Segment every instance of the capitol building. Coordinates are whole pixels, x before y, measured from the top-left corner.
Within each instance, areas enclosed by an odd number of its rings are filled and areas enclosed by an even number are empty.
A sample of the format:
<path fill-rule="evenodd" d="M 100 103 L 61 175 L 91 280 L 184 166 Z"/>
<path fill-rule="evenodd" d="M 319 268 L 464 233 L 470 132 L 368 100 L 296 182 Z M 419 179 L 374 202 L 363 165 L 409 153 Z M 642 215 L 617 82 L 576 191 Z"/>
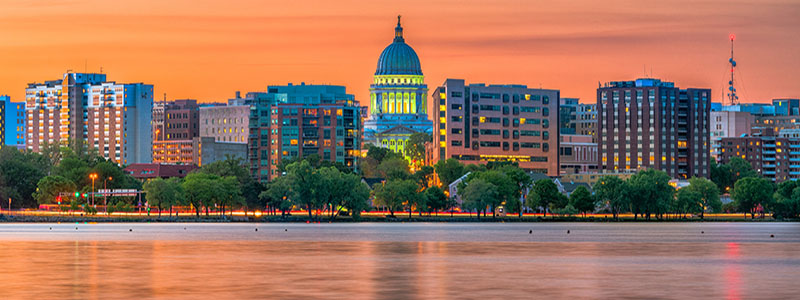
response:
<path fill-rule="evenodd" d="M 403 154 L 406 141 L 413 133 L 423 132 L 431 135 L 433 126 L 427 115 L 427 95 L 428 89 L 425 83 L 418 56 L 412 47 L 405 43 L 399 15 L 393 42 L 383 50 L 379 58 L 373 82 L 370 86 L 370 102 L 369 119 L 364 122 L 364 142 L 389 149 Z"/>

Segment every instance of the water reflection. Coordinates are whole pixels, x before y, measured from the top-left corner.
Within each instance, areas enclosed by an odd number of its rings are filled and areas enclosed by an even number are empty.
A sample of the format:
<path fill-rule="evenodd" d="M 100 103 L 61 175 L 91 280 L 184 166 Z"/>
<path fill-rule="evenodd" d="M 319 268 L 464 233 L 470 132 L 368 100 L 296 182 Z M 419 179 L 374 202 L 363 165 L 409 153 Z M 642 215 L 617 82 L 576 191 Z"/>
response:
<path fill-rule="evenodd" d="M 656 298 L 677 299 L 692 298 L 763 299 L 792 298 L 800 291 L 794 280 L 800 269 L 800 231 L 797 227 L 778 224 L 771 226 L 741 224 L 721 226 L 673 224 L 625 226 L 589 226 L 570 224 L 535 227 L 536 235 L 528 236 L 529 225 L 437 225 L 381 224 L 370 227 L 363 224 L 289 228 L 291 235 L 283 235 L 285 225 L 263 226 L 258 234 L 252 233 L 252 225 L 224 225 L 192 226 L 193 234 L 182 232 L 182 224 L 138 226 L 134 234 L 125 233 L 119 225 L 97 225 L 74 232 L 63 231 L 43 233 L 34 224 L 11 228 L 0 226 L 0 260 L 2 264 L 0 298 L 138 299 L 143 298 L 181 299 L 213 298 L 218 299 L 260 298 L 296 299 L 301 298 L 368 299 L 528 298 L 605 298 L 628 299 Z M 705 237 L 693 237 L 693 226 L 704 226 Z M 778 239 L 760 238 L 767 232 L 777 232 Z M 564 226 L 572 228 L 574 234 L 564 236 Z"/>

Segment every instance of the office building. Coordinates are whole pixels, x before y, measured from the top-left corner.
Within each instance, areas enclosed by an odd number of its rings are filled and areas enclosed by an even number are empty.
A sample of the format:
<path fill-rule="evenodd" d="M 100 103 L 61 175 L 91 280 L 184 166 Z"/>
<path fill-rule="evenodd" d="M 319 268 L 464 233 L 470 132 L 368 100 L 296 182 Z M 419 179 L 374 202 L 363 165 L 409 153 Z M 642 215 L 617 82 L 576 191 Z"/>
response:
<path fill-rule="evenodd" d="M 379 58 L 377 68 L 370 86 L 370 112 L 369 119 L 364 122 L 364 141 L 380 147 L 388 148 L 399 153 L 404 153 L 405 142 L 412 134 L 420 132 L 432 134 L 432 122 L 428 119 L 427 110 L 427 90 L 418 55 L 405 41 L 399 15 L 396 28 L 393 42 L 383 50 Z"/>
<path fill-rule="evenodd" d="M 152 159 L 152 130 L 153 86 L 141 83 L 122 84 L 106 80 L 106 74 L 88 73 L 65 73 L 62 79 L 28 84 L 26 91 L 26 148 L 38 152 L 47 144 L 55 143 L 73 146 L 76 150 L 96 148 L 101 156 L 120 164 L 149 163 Z"/>
<path fill-rule="evenodd" d="M 663 170 L 674 178 L 684 179 L 692 177 L 709 177 L 710 157 L 710 89 L 680 89 L 670 82 L 647 78 L 633 81 L 620 81 L 607 83 L 597 89 L 599 171 L 614 172 L 652 168 Z"/>
<path fill-rule="evenodd" d="M 5 145 L 16 147 L 19 149 L 25 149 L 25 102 L 11 102 L 10 96 L 0 96 L 0 118 L 0 127 L 5 127 L 1 129 L 0 138 L 0 146 Z"/>
<path fill-rule="evenodd" d="M 578 98 L 560 98 L 559 115 L 559 130 L 560 134 L 582 135 L 595 136 L 595 129 L 597 121 L 597 113 L 595 108 L 596 104 L 588 104 L 580 103 Z"/>
<path fill-rule="evenodd" d="M 740 157 L 750 163 L 754 170 L 764 177 L 776 182 L 800 179 L 800 139 L 797 130 L 782 131 L 778 136 L 772 128 L 763 128 L 750 135 L 739 137 L 725 137 L 720 139 L 720 153 L 718 157 L 718 163 L 728 163 L 732 157 Z"/>
<path fill-rule="evenodd" d="M 716 159 L 719 155 L 721 138 L 730 137 L 739 137 L 752 134 L 750 133 L 755 121 L 755 117 L 749 112 L 732 111 L 710 111 L 711 123 L 711 131 L 710 135 L 712 156 Z"/>
<path fill-rule="evenodd" d="M 437 99 L 428 107 L 437 118 L 434 125 L 433 145 L 438 149 L 433 151 L 433 162 L 450 158 L 458 159 L 463 163 L 479 163 L 484 164 L 491 161 L 509 161 L 518 162 L 521 168 L 551 176 L 559 176 L 559 142 L 558 138 L 559 110 L 559 90 L 531 89 L 524 85 L 503 85 L 467 84 L 461 79 L 447 79 L 443 84 L 435 89 L 433 94 Z"/>
<path fill-rule="evenodd" d="M 204 137 L 213 137 L 216 141 L 223 142 L 248 143 L 250 107 L 246 105 L 215 105 L 213 106 L 205 106 L 200 108 L 200 135 Z"/>
<path fill-rule="evenodd" d="M 225 142 L 218 142 L 212 137 L 196 137 L 188 140 L 179 140 L 155 141 L 153 147 L 153 163 L 168 164 L 191 164 L 200 166 L 224 159 L 229 156 L 233 158 L 240 158 L 244 160 L 247 158 L 247 143 Z"/>
<path fill-rule="evenodd" d="M 560 171 L 560 175 L 580 173 L 596 173 L 598 166 L 597 162 L 598 160 L 597 143 L 593 140 L 593 136 L 589 135 L 571 135 L 559 134 L 560 144 L 559 153 Z"/>
<path fill-rule="evenodd" d="M 160 102 L 154 103 L 153 116 L 153 141 L 159 141 L 189 140 L 199 136 L 199 107 L 197 100 L 189 99 L 182 100 L 176 100 L 168 102 Z"/>
<path fill-rule="evenodd" d="M 361 106 L 353 100 L 342 100 L 337 103 L 329 104 L 306 104 L 284 103 L 277 104 L 273 109 L 273 115 L 277 122 L 273 122 L 270 130 L 272 143 L 270 167 L 270 179 L 280 175 L 278 171 L 279 164 L 283 160 L 306 157 L 310 155 L 317 155 L 324 160 L 339 162 L 356 171 L 359 156 L 361 135 Z"/>
<path fill-rule="evenodd" d="M 275 166 L 283 159 L 289 159 L 317 152 L 323 159 L 334 159 L 353 168 L 357 168 L 358 162 L 359 149 L 362 127 L 359 108 L 353 95 L 347 93 L 345 86 L 323 85 L 301 85 L 269 86 L 266 92 L 248 92 L 244 98 L 230 99 L 229 103 L 243 104 L 250 107 L 249 122 L 248 153 L 252 175 L 258 180 L 265 181 L 278 174 L 273 174 Z M 325 109 L 337 109 L 335 120 L 331 120 L 332 124 L 336 124 L 336 130 L 331 134 L 342 132 L 341 138 L 331 139 L 331 147 L 325 146 L 324 129 L 318 124 L 325 124 L 326 116 L 335 118 L 324 113 Z M 306 143 L 306 137 L 318 137 L 317 146 L 310 142 Z M 331 156 L 325 156 L 325 148 L 330 150 Z M 349 125 L 349 118 L 353 118 L 353 125 Z M 292 109 L 297 109 L 297 115 L 293 115 Z M 347 139 L 353 140 L 352 148 Z M 279 109 L 278 105 L 288 105 Z M 272 138 L 280 134 L 280 139 Z M 316 111 L 316 116 L 313 115 L 312 111 Z M 303 138 L 301 144 L 300 134 Z M 294 145 L 292 140 L 297 140 Z M 340 116 L 338 110 L 342 111 Z"/>

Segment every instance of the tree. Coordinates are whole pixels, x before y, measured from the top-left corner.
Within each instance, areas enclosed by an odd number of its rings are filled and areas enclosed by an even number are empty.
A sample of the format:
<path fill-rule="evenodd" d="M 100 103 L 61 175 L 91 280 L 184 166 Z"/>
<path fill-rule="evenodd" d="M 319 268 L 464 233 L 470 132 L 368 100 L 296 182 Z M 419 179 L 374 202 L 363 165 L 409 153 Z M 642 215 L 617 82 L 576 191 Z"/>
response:
<path fill-rule="evenodd" d="M 759 206 L 767 206 L 772 198 L 773 190 L 773 186 L 767 179 L 756 177 L 745 177 L 735 182 L 733 191 L 731 194 L 732 198 L 736 201 L 738 210 L 745 213 L 750 213 L 752 218 L 754 218 L 756 211 Z"/>
<path fill-rule="evenodd" d="M 429 134 L 422 132 L 418 132 L 412 134 L 408 139 L 404 148 L 405 154 L 407 156 L 416 164 L 418 164 L 424 161 L 425 155 L 425 144 L 432 142 L 432 138 Z"/>
<path fill-rule="evenodd" d="M 378 165 L 378 170 L 382 177 L 388 180 L 395 179 L 403 180 L 411 178 L 410 177 L 408 161 L 403 158 L 394 157 L 385 160 Z"/>
<path fill-rule="evenodd" d="M 772 209 L 775 217 L 787 217 L 791 218 L 800 215 L 800 181 L 788 180 L 790 181 L 785 181 L 778 185 L 777 189 L 773 196 L 774 200 Z"/>
<path fill-rule="evenodd" d="M 309 218 L 312 219 L 312 211 L 320 206 L 319 200 L 315 197 L 316 189 L 319 185 L 319 176 L 315 170 L 308 161 L 302 161 L 300 162 L 293 163 L 287 166 L 287 175 L 289 179 L 291 190 L 293 194 L 292 198 L 297 205 L 306 208 Z"/>
<path fill-rule="evenodd" d="M 531 209 L 538 210 L 539 206 L 543 209 L 544 217 L 546 217 L 548 208 L 560 208 L 564 206 L 557 205 L 563 202 L 563 196 L 559 191 L 555 183 L 549 179 L 540 179 L 534 183 L 531 195 L 529 197 L 528 205 Z"/>
<path fill-rule="evenodd" d="M 687 213 L 698 213 L 702 212 L 702 208 L 697 204 L 703 201 L 702 198 L 703 197 L 701 193 L 687 187 L 685 187 L 678 190 L 676 194 L 676 200 L 674 203 L 674 212 L 678 213 L 679 215 L 683 215 Z"/>
<path fill-rule="evenodd" d="M 330 219 L 333 220 L 340 214 L 342 210 L 346 209 L 360 213 L 360 211 L 366 208 L 367 204 L 366 202 L 369 197 L 369 188 L 361 181 L 360 177 L 354 174 L 349 174 L 343 173 L 333 167 L 326 167 L 318 169 L 319 179 L 317 182 L 318 186 L 315 190 L 315 196 L 319 198 L 320 203 L 330 208 Z"/>
<path fill-rule="evenodd" d="M 424 190 L 424 195 L 427 201 L 426 202 L 429 208 L 429 210 L 437 213 L 442 210 L 447 209 L 449 199 L 442 189 L 436 186 L 432 186 Z"/>
<path fill-rule="evenodd" d="M 459 193 L 463 201 L 463 206 L 470 210 L 476 210 L 478 214 L 478 218 L 480 219 L 480 213 L 486 210 L 488 206 L 494 203 L 498 197 L 498 188 L 493 184 L 488 182 L 481 178 L 477 178 L 472 180 L 462 188 L 459 185 Z"/>
<path fill-rule="evenodd" d="M 746 160 L 742 158 L 734 156 L 729 161 L 727 164 L 730 170 L 731 178 L 730 184 L 732 185 L 740 179 L 744 178 L 753 177 L 759 177 L 758 173 L 754 170 L 751 164 Z"/>
<path fill-rule="evenodd" d="M 192 172 L 186 176 L 182 184 L 183 189 L 185 190 L 186 199 L 195 209 L 197 218 L 198 216 L 199 218 L 201 206 L 206 208 L 206 215 L 208 215 L 208 207 L 213 204 L 215 199 L 218 198 L 220 185 L 218 183 L 221 177 L 214 175 L 197 172 Z"/>
<path fill-rule="evenodd" d="M 64 177 L 55 175 L 56 176 L 48 176 L 43 178 L 38 182 L 36 190 L 33 195 L 33 196 L 39 204 L 49 204 L 54 203 L 59 194 L 71 194 L 76 191 L 76 187 L 74 183 Z"/>
<path fill-rule="evenodd" d="M 229 204 L 258 205 L 259 201 L 259 195 L 264 188 L 260 183 L 253 179 L 245 163 L 244 159 L 226 154 L 225 159 L 216 161 L 205 165 L 196 172 L 216 175 L 222 177 L 232 176 L 236 178 L 238 183 L 236 188 L 240 191 L 242 198 L 236 197 L 232 197 L 237 202 Z"/>
<path fill-rule="evenodd" d="M 391 179 L 393 180 L 388 180 L 382 185 L 377 186 L 374 191 L 375 201 L 376 205 L 384 206 L 390 211 L 390 215 L 394 218 L 394 212 L 403 210 L 406 206 L 417 202 L 416 198 L 421 196 L 417 191 L 418 186 L 413 180 Z"/>
<path fill-rule="evenodd" d="M 698 193 L 699 197 L 697 202 L 692 203 L 691 206 L 686 208 L 688 213 L 699 213 L 702 220 L 703 220 L 705 211 L 710 209 L 715 212 L 721 211 L 722 204 L 719 197 L 719 191 L 717 185 L 713 182 L 707 179 L 698 177 L 692 177 L 689 181 L 689 186 L 682 188 L 681 190 L 686 189 Z"/>
<path fill-rule="evenodd" d="M 281 176 L 270 181 L 267 189 L 259 194 L 259 198 L 265 203 L 271 207 L 280 210 L 282 217 L 286 216 L 288 211 L 290 211 L 293 204 L 290 197 L 292 196 L 290 177 L 286 176 Z"/>
<path fill-rule="evenodd" d="M 666 172 L 654 169 L 649 169 L 640 171 L 632 176 L 628 181 L 630 190 L 629 196 L 631 200 L 634 215 L 641 214 L 649 220 L 652 213 L 658 218 L 660 218 L 673 207 L 674 193 L 676 189 L 669 185 L 670 177 Z"/>
<path fill-rule="evenodd" d="M 439 179 L 442 184 L 442 189 L 448 189 L 450 184 L 455 181 L 461 177 L 466 173 L 464 165 L 457 160 L 453 158 L 449 158 L 446 160 L 438 161 L 434 166 L 435 171 Z"/>
<path fill-rule="evenodd" d="M 618 177 L 605 175 L 601 177 L 595 184 L 593 188 L 598 201 L 606 205 L 612 213 L 614 219 L 617 219 L 620 213 L 630 205 L 629 199 L 626 193 L 628 188 L 627 183 Z"/>
<path fill-rule="evenodd" d="M 161 215 L 162 207 L 169 207 L 169 213 L 171 216 L 173 206 L 183 204 L 185 197 L 184 191 L 179 178 L 174 178 L 164 179 L 157 177 L 146 181 L 143 186 L 147 201 L 152 206 L 158 207 L 159 211 L 159 218 Z"/>
<path fill-rule="evenodd" d="M 15 207 L 38 207 L 38 202 L 33 195 L 36 189 L 38 182 L 48 174 L 51 168 L 51 164 L 42 155 L 30 152 L 21 152 L 14 147 L 2 147 L 0 150 L 0 199 L 5 200 L 11 198 L 13 199 L 12 204 Z"/>
<path fill-rule="evenodd" d="M 593 212 L 595 209 L 595 202 L 590 191 L 586 187 L 582 186 L 578 186 L 570 195 L 569 204 L 579 212 L 584 214 L 584 217 L 587 212 Z"/>
<path fill-rule="evenodd" d="M 412 176 L 418 183 L 423 190 L 428 188 L 433 180 L 434 168 L 430 166 L 423 166 L 415 172 Z"/>

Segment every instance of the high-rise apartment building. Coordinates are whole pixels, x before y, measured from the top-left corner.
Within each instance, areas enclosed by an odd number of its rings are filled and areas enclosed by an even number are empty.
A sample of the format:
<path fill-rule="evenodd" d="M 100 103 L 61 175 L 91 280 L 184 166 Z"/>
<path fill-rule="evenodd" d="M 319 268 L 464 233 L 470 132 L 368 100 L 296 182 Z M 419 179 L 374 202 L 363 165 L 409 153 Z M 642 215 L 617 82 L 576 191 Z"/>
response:
<path fill-rule="evenodd" d="M 0 96 L 0 149 L 5 143 L 6 137 L 5 133 L 6 127 L 5 129 L 6 115 L 6 104 L 11 99 L 7 96 Z"/>
<path fill-rule="evenodd" d="M 273 174 L 274 166 L 282 160 L 315 153 L 319 154 L 324 159 L 333 159 L 335 153 L 335 160 L 356 169 L 358 162 L 358 151 L 350 151 L 359 149 L 361 124 L 360 111 L 356 111 L 351 117 L 350 113 L 351 109 L 359 110 L 353 95 L 347 93 L 344 86 L 322 85 L 301 85 L 269 86 L 267 92 L 248 92 L 244 98 L 231 99 L 229 103 L 246 104 L 250 109 L 249 119 L 248 156 L 252 174 L 257 180 L 265 181 L 278 174 Z M 340 140 L 331 138 L 331 156 L 325 156 L 325 124 L 325 109 L 334 110 L 333 106 L 341 106 L 342 115 L 336 114 L 336 133 L 341 129 L 345 139 Z M 349 143 L 344 140 L 349 137 L 354 139 L 355 148 L 350 148 Z M 314 137 L 318 138 L 316 146 L 309 141 Z M 355 130 L 357 134 L 350 136 L 348 130 Z M 295 105 L 295 107 L 278 107 L 281 105 Z M 292 115 L 292 109 L 297 109 L 297 115 Z M 354 124 L 350 126 L 349 120 L 352 116 Z M 316 116 L 310 113 L 317 110 Z M 280 139 L 273 137 L 280 134 Z M 301 134 L 304 138 L 301 145 Z M 288 113 L 284 113 L 286 109 L 290 109 Z M 296 139 L 296 145 L 291 141 Z M 284 121 L 289 123 L 284 126 Z M 316 117 L 317 121 L 312 121 Z"/>
<path fill-rule="evenodd" d="M 273 122 L 270 130 L 272 143 L 270 163 L 271 167 L 270 178 L 278 177 L 278 167 L 281 160 L 306 157 L 310 155 L 317 155 L 324 160 L 339 162 L 352 169 L 357 170 L 361 136 L 361 108 L 358 103 L 352 100 L 343 100 L 333 104 L 303 104 L 281 103 L 273 107 L 272 115 L 278 122 Z"/>
<path fill-rule="evenodd" d="M 200 136 L 199 121 L 199 107 L 197 100 L 189 99 L 184 99 L 167 102 L 158 102 L 154 103 L 153 114 L 153 141 L 159 141 L 189 140 Z"/>
<path fill-rule="evenodd" d="M 632 81 L 620 81 L 607 83 L 597 89 L 597 93 L 599 170 L 605 172 L 616 172 L 648 168 L 661 169 L 674 178 L 709 177 L 710 157 L 710 89 L 682 89 L 675 87 L 674 83 L 649 78 Z"/>
<path fill-rule="evenodd" d="M 594 137 L 597 120 L 597 113 L 595 108 L 596 104 L 588 104 L 580 103 L 578 98 L 560 98 L 559 114 L 560 112 L 559 121 L 559 134 L 586 135 Z"/>
<path fill-rule="evenodd" d="M 518 162 L 521 168 L 557 177 L 559 173 L 559 143 L 558 136 L 559 114 L 559 90 L 531 89 L 523 85 L 504 85 L 466 84 L 462 79 L 447 79 L 444 84 L 435 89 L 433 94 L 434 98 L 429 108 L 435 115 L 433 142 L 433 162 L 454 157 L 464 163 L 486 163 L 492 161 L 511 161 Z"/>
<path fill-rule="evenodd" d="M 153 86 L 141 83 L 122 84 L 106 80 L 106 74 L 88 73 L 65 73 L 63 79 L 29 84 L 26 90 L 26 148 L 39 152 L 45 144 L 52 143 L 69 144 L 78 148 L 96 148 L 100 155 L 120 164 L 151 162 L 152 134 L 151 127 L 153 100 Z"/>
<path fill-rule="evenodd" d="M 25 117 L 25 102 L 11 102 L 10 97 L 6 97 L 7 101 L 5 105 L 5 144 L 11 146 L 21 149 L 25 149 L 25 134 L 26 130 Z"/>
<path fill-rule="evenodd" d="M 223 142 L 248 143 L 249 127 L 250 106 L 244 105 L 230 105 L 225 105 L 205 106 L 200 108 L 200 136 L 207 137 L 213 137 L 216 141 Z"/>
<path fill-rule="evenodd" d="M 711 122 L 710 126 L 711 130 L 710 134 L 712 157 L 719 157 L 721 146 L 722 146 L 720 142 L 722 138 L 731 137 L 742 137 L 750 134 L 756 118 L 748 112 L 734 111 L 711 111 L 710 116 Z"/>
<path fill-rule="evenodd" d="M 777 182 L 800 179 L 800 136 L 797 129 L 782 130 L 778 136 L 772 128 L 762 128 L 756 130 L 753 134 L 739 137 L 722 137 L 719 142 L 719 148 L 718 163 L 728 163 L 732 157 L 740 157 L 750 163 L 754 170 L 764 177 Z"/>

